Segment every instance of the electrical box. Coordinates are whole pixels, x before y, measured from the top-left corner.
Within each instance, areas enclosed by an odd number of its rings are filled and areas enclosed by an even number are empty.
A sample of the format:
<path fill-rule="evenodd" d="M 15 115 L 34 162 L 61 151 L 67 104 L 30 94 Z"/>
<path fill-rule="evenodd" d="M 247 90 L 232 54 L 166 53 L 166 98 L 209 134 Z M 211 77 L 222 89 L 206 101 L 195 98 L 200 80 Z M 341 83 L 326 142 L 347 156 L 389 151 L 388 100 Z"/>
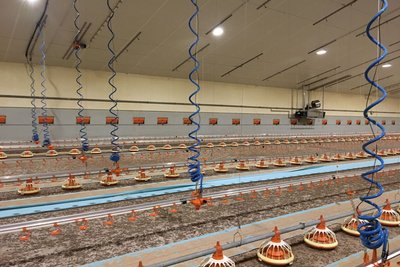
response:
<path fill-rule="evenodd" d="M 38 123 L 41 124 L 54 124 L 54 116 L 39 116 L 38 119 Z"/>
<path fill-rule="evenodd" d="M 191 125 L 192 123 L 192 122 L 189 117 L 185 117 L 184 119 L 183 117 L 183 124 L 186 125 Z"/>
<path fill-rule="evenodd" d="M 164 125 L 168 124 L 168 117 L 158 117 L 157 120 L 157 124 L 160 125 Z"/>
<path fill-rule="evenodd" d="M 90 124 L 91 118 L 90 116 L 84 116 L 82 117 L 76 117 L 76 124 L 82 125 L 83 123 L 83 125 Z"/>
<path fill-rule="evenodd" d="M 347 125 L 352 125 L 352 120 L 347 120 Z"/>
<path fill-rule="evenodd" d="M 5 115 L 0 115 L 0 124 L 6 124 L 6 122 L 7 116 Z"/>
<path fill-rule="evenodd" d="M 327 125 L 328 124 L 328 120 L 327 119 L 323 119 L 322 121 L 322 125 Z"/>
<path fill-rule="evenodd" d="M 119 117 L 106 117 L 106 124 L 119 124 Z"/>
<path fill-rule="evenodd" d="M 232 125 L 240 125 L 240 119 L 239 118 L 236 118 L 232 119 Z"/>
<path fill-rule="evenodd" d="M 261 119 L 259 118 L 254 118 L 253 121 L 253 125 L 260 125 L 261 123 Z"/>
<path fill-rule="evenodd" d="M 393 119 L 391 122 L 392 125 L 395 125 L 396 123 L 395 119 L 394 121 Z"/>
<path fill-rule="evenodd" d="M 218 118 L 209 118 L 209 124 L 212 125 L 217 125 L 218 123 Z"/>
<path fill-rule="evenodd" d="M 341 125 L 341 120 L 336 120 L 336 125 Z"/>
<path fill-rule="evenodd" d="M 356 125 L 361 125 L 361 120 L 356 120 Z"/>
<path fill-rule="evenodd" d="M 386 120 L 382 120 L 382 125 L 386 125 Z"/>
<path fill-rule="evenodd" d="M 280 119 L 273 119 L 273 125 L 279 125 L 280 123 Z"/>
<path fill-rule="evenodd" d="M 145 123 L 145 118 L 143 117 L 134 117 L 133 120 L 133 124 L 136 125 L 144 125 Z"/>
<path fill-rule="evenodd" d="M 291 119 L 290 122 L 291 125 L 297 125 L 298 124 L 298 120 L 296 119 Z"/>

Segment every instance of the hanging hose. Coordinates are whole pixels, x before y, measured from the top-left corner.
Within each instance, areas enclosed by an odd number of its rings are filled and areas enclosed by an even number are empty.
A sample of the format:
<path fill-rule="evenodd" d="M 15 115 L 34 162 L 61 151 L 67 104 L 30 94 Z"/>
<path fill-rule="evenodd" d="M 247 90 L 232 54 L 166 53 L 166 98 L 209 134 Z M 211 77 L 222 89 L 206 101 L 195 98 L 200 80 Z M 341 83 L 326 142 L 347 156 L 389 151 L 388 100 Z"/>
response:
<path fill-rule="evenodd" d="M 77 104 L 79 108 L 78 115 L 78 117 L 83 118 L 84 108 L 82 104 L 83 98 L 83 94 L 81 93 L 82 87 L 83 89 L 82 84 L 80 80 L 82 76 L 80 68 L 81 60 L 79 53 L 80 53 L 80 44 L 76 43 L 75 44 L 75 53 L 76 63 L 75 68 L 77 72 L 76 82 L 78 86 L 76 92 L 80 98 L 77 100 Z M 89 145 L 88 141 L 86 124 L 82 121 L 80 125 L 80 137 L 81 141 L 82 149 L 85 152 L 89 150 Z M 76 4 L 77 0 L 73 0 L 73 7 L 76 11 L 76 15 L 74 20 L 74 24 L 75 28 L 77 31 L 76 35 L 74 39 L 76 40 L 77 37 L 80 33 L 80 29 L 78 25 L 78 21 L 80 16 L 80 14 L 76 6 Z"/>
<path fill-rule="evenodd" d="M 188 51 L 190 57 L 194 63 L 194 67 L 189 74 L 189 78 L 190 82 L 194 85 L 196 89 L 189 97 L 189 102 L 197 109 L 188 117 L 195 126 L 195 129 L 188 134 L 189 138 L 193 139 L 194 143 L 188 149 L 193 153 L 188 159 L 189 162 L 188 171 L 192 181 L 198 183 L 200 194 L 202 191 L 203 175 L 201 172 L 201 164 L 199 160 L 200 153 L 198 149 L 201 142 L 197 135 L 200 128 L 200 121 L 195 119 L 200 117 L 200 107 L 196 101 L 196 97 L 201 88 L 200 87 L 198 80 L 198 71 L 200 64 L 196 56 L 197 52 L 197 46 L 199 42 L 199 36 L 197 28 L 198 24 L 196 27 L 191 26 L 194 20 L 197 23 L 199 8 L 196 0 L 190 0 L 195 8 L 195 11 L 190 18 L 188 25 L 191 31 L 195 37 L 195 41 L 191 44 Z M 196 75 L 197 77 L 193 77 Z"/>
<path fill-rule="evenodd" d="M 385 89 L 369 77 L 369 72 L 378 65 L 387 54 L 387 49 L 377 40 L 371 35 L 370 30 L 373 23 L 385 12 L 388 7 L 387 0 L 380 0 L 382 5 L 380 9 L 370 21 L 367 26 L 366 32 L 368 37 L 383 53 L 370 65 L 369 65 L 364 74 L 365 78 L 371 85 L 371 90 L 373 86 L 378 89 L 382 94 L 380 98 L 366 107 L 363 113 L 364 117 L 372 124 L 377 126 L 382 132 L 376 137 L 374 133 L 374 138 L 365 143 L 362 147 L 365 152 L 373 156 L 376 160 L 380 162 L 380 166 L 374 166 L 373 169 L 362 174 L 362 178 L 378 188 L 379 192 L 372 195 L 366 194 L 368 195 L 360 197 L 361 203 L 365 202 L 375 208 L 377 212 L 373 215 L 359 215 L 359 220 L 366 220 L 366 223 L 361 223 L 358 227 L 362 244 L 369 249 L 376 249 L 382 246 L 382 259 L 384 262 L 388 255 L 387 247 L 388 243 L 388 233 L 387 229 L 383 228 L 377 219 L 381 216 L 382 209 L 375 203 L 371 200 L 383 195 L 384 189 L 381 184 L 374 180 L 374 175 L 384 168 L 384 160 L 374 152 L 369 149 L 368 146 L 378 141 L 385 136 L 385 128 L 379 123 L 368 115 L 369 111 L 382 102 L 387 96 Z"/>
<path fill-rule="evenodd" d="M 42 146 L 47 147 L 51 145 L 51 143 L 49 133 L 49 129 L 47 121 L 47 114 L 46 93 L 46 89 L 47 91 L 45 84 L 46 80 L 46 76 L 45 74 L 46 70 L 45 61 L 46 57 L 45 52 L 45 39 L 44 30 L 42 33 L 42 43 L 40 47 L 41 57 L 40 64 L 42 68 L 40 75 L 42 80 L 41 83 L 42 90 L 41 93 L 42 99 L 41 97 L 42 108 L 41 106 L 42 116 L 43 116 L 45 120 L 43 123 L 43 131 L 44 137 L 43 141 Z"/>
<path fill-rule="evenodd" d="M 31 82 L 30 86 L 31 96 L 31 103 L 32 107 L 31 108 L 32 128 L 32 139 L 37 145 L 39 142 L 39 137 L 38 130 L 37 117 L 35 95 L 36 90 L 35 89 L 34 71 L 34 69 L 31 61 L 28 60 L 29 71 L 29 75 Z"/>
<path fill-rule="evenodd" d="M 108 43 L 108 49 L 112 55 L 108 63 L 108 67 L 112 73 L 111 77 L 109 78 L 108 82 L 112 89 L 111 93 L 109 95 L 109 100 L 113 103 L 109 111 L 114 119 L 110 123 L 113 128 L 110 133 L 112 138 L 111 142 L 112 146 L 112 153 L 109 159 L 115 163 L 116 163 L 120 160 L 119 149 L 118 143 L 119 137 L 117 133 L 118 129 L 118 125 L 116 120 L 118 119 L 118 115 L 115 109 L 117 106 L 117 102 L 114 98 L 114 94 L 118 91 L 114 83 L 114 77 L 116 76 L 116 72 L 113 65 L 115 60 L 115 53 L 112 47 L 112 43 L 115 37 L 115 35 L 112 29 L 111 21 L 114 16 L 114 11 L 110 4 L 110 0 L 107 0 L 107 5 L 109 9 L 110 13 L 109 18 L 108 16 L 107 26 L 111 34 L 111 37 Z"/>

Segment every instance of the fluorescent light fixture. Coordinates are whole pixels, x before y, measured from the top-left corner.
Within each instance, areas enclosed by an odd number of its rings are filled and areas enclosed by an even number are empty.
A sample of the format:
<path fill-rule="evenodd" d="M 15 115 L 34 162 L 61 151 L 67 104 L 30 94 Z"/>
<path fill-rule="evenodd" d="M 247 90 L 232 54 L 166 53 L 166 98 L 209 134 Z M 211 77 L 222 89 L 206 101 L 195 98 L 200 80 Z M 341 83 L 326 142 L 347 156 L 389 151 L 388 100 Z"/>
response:
<path fill-rule="evenodd" d="M 33 4 L 39 0 L 26 0 L 28 3 Z"/>
<path fill-rule="evenodd" d="M 321 49 L 317 51 L 316 54 L 319 55 L 323 55 L 327 53 L 327 51 L 323 49 Z"/>
<path fill-rule="evenodd" d="M 382 65 L 382 68 L 388 68 L 392 66 L 390 63 L 386 63 Z"/>
<path fill-rule="evenodd" d="M 221 36 L 224 32 L 223 28 L 219 26 L 217 27 L 212 30 L 212 34 L 215 36 Z"/>

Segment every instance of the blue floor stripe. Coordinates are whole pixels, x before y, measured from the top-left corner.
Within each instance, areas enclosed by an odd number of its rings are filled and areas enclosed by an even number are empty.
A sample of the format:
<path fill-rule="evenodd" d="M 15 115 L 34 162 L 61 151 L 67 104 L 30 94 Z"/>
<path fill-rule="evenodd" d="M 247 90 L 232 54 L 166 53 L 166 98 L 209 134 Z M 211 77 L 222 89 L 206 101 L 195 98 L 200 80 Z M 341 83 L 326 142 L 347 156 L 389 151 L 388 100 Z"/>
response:
<path fill-rule="evenodd" d="M 32 205 L 14 206 L 0 208 L 0 218 L 12 217 L 12 216 L 32 214 L 40 212 L 44 212 L 89 206 L 96 204 L 102 204 L 146 197 L 163 195 L 168 193 L 172 193 L 188 191 L 192 191 L 194 187 L 193 183 L 184 183 L 180 185 L 168 186 L 139 190 L 135 190 L 121 193 L 100 195 L 91 197 L 82 198 L 46 203 L 36 204 Z M 268 173 L 240 175 L 227 178 L 215 179 L 203 182 L 203 188 L 210 188 L 225 185 L 234 185 L 243 183 L 263 181 L 302 176 L 348 170 L 369 167 L 373 166 L 374 160 L 369 161 L 342 163 L 330 165 L 322 165 L 302 168 L 289 171 L 285 170 Z M 390 158 L 385 159 L 385 164 L 395 164 L 400 163 L 400 157 Z"/>

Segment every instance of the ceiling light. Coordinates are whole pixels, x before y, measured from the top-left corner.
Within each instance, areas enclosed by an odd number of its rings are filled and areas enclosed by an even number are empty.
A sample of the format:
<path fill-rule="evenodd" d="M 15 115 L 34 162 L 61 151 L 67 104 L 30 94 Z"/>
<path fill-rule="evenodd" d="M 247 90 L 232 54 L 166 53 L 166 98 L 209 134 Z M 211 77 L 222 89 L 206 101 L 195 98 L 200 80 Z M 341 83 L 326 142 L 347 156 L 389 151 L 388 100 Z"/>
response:
<path fill-rule="evenodd" d="M 327 53 L 327 51 L 323 49 L 319 50 L 315 53 L 318 55 L 323 55 Z"/>
<path fill-rule="evenodd" d="M 224 32 L 223 28 L 218 26 L 219 27 L 217 27 L 212 30 L 212 34 L 215 36 L 221 36 Z"/>
<path fill-rule="evenodd" d="M 382 68 L 388 68 L 392 66 L 391 64 L 387 63 L 386 63 L 382 65 Z"/>
<path fill-rule="evenodd" d="M 25 0 L 31 4 L 33 4 L 38 1 L 36 0 Z"/>

